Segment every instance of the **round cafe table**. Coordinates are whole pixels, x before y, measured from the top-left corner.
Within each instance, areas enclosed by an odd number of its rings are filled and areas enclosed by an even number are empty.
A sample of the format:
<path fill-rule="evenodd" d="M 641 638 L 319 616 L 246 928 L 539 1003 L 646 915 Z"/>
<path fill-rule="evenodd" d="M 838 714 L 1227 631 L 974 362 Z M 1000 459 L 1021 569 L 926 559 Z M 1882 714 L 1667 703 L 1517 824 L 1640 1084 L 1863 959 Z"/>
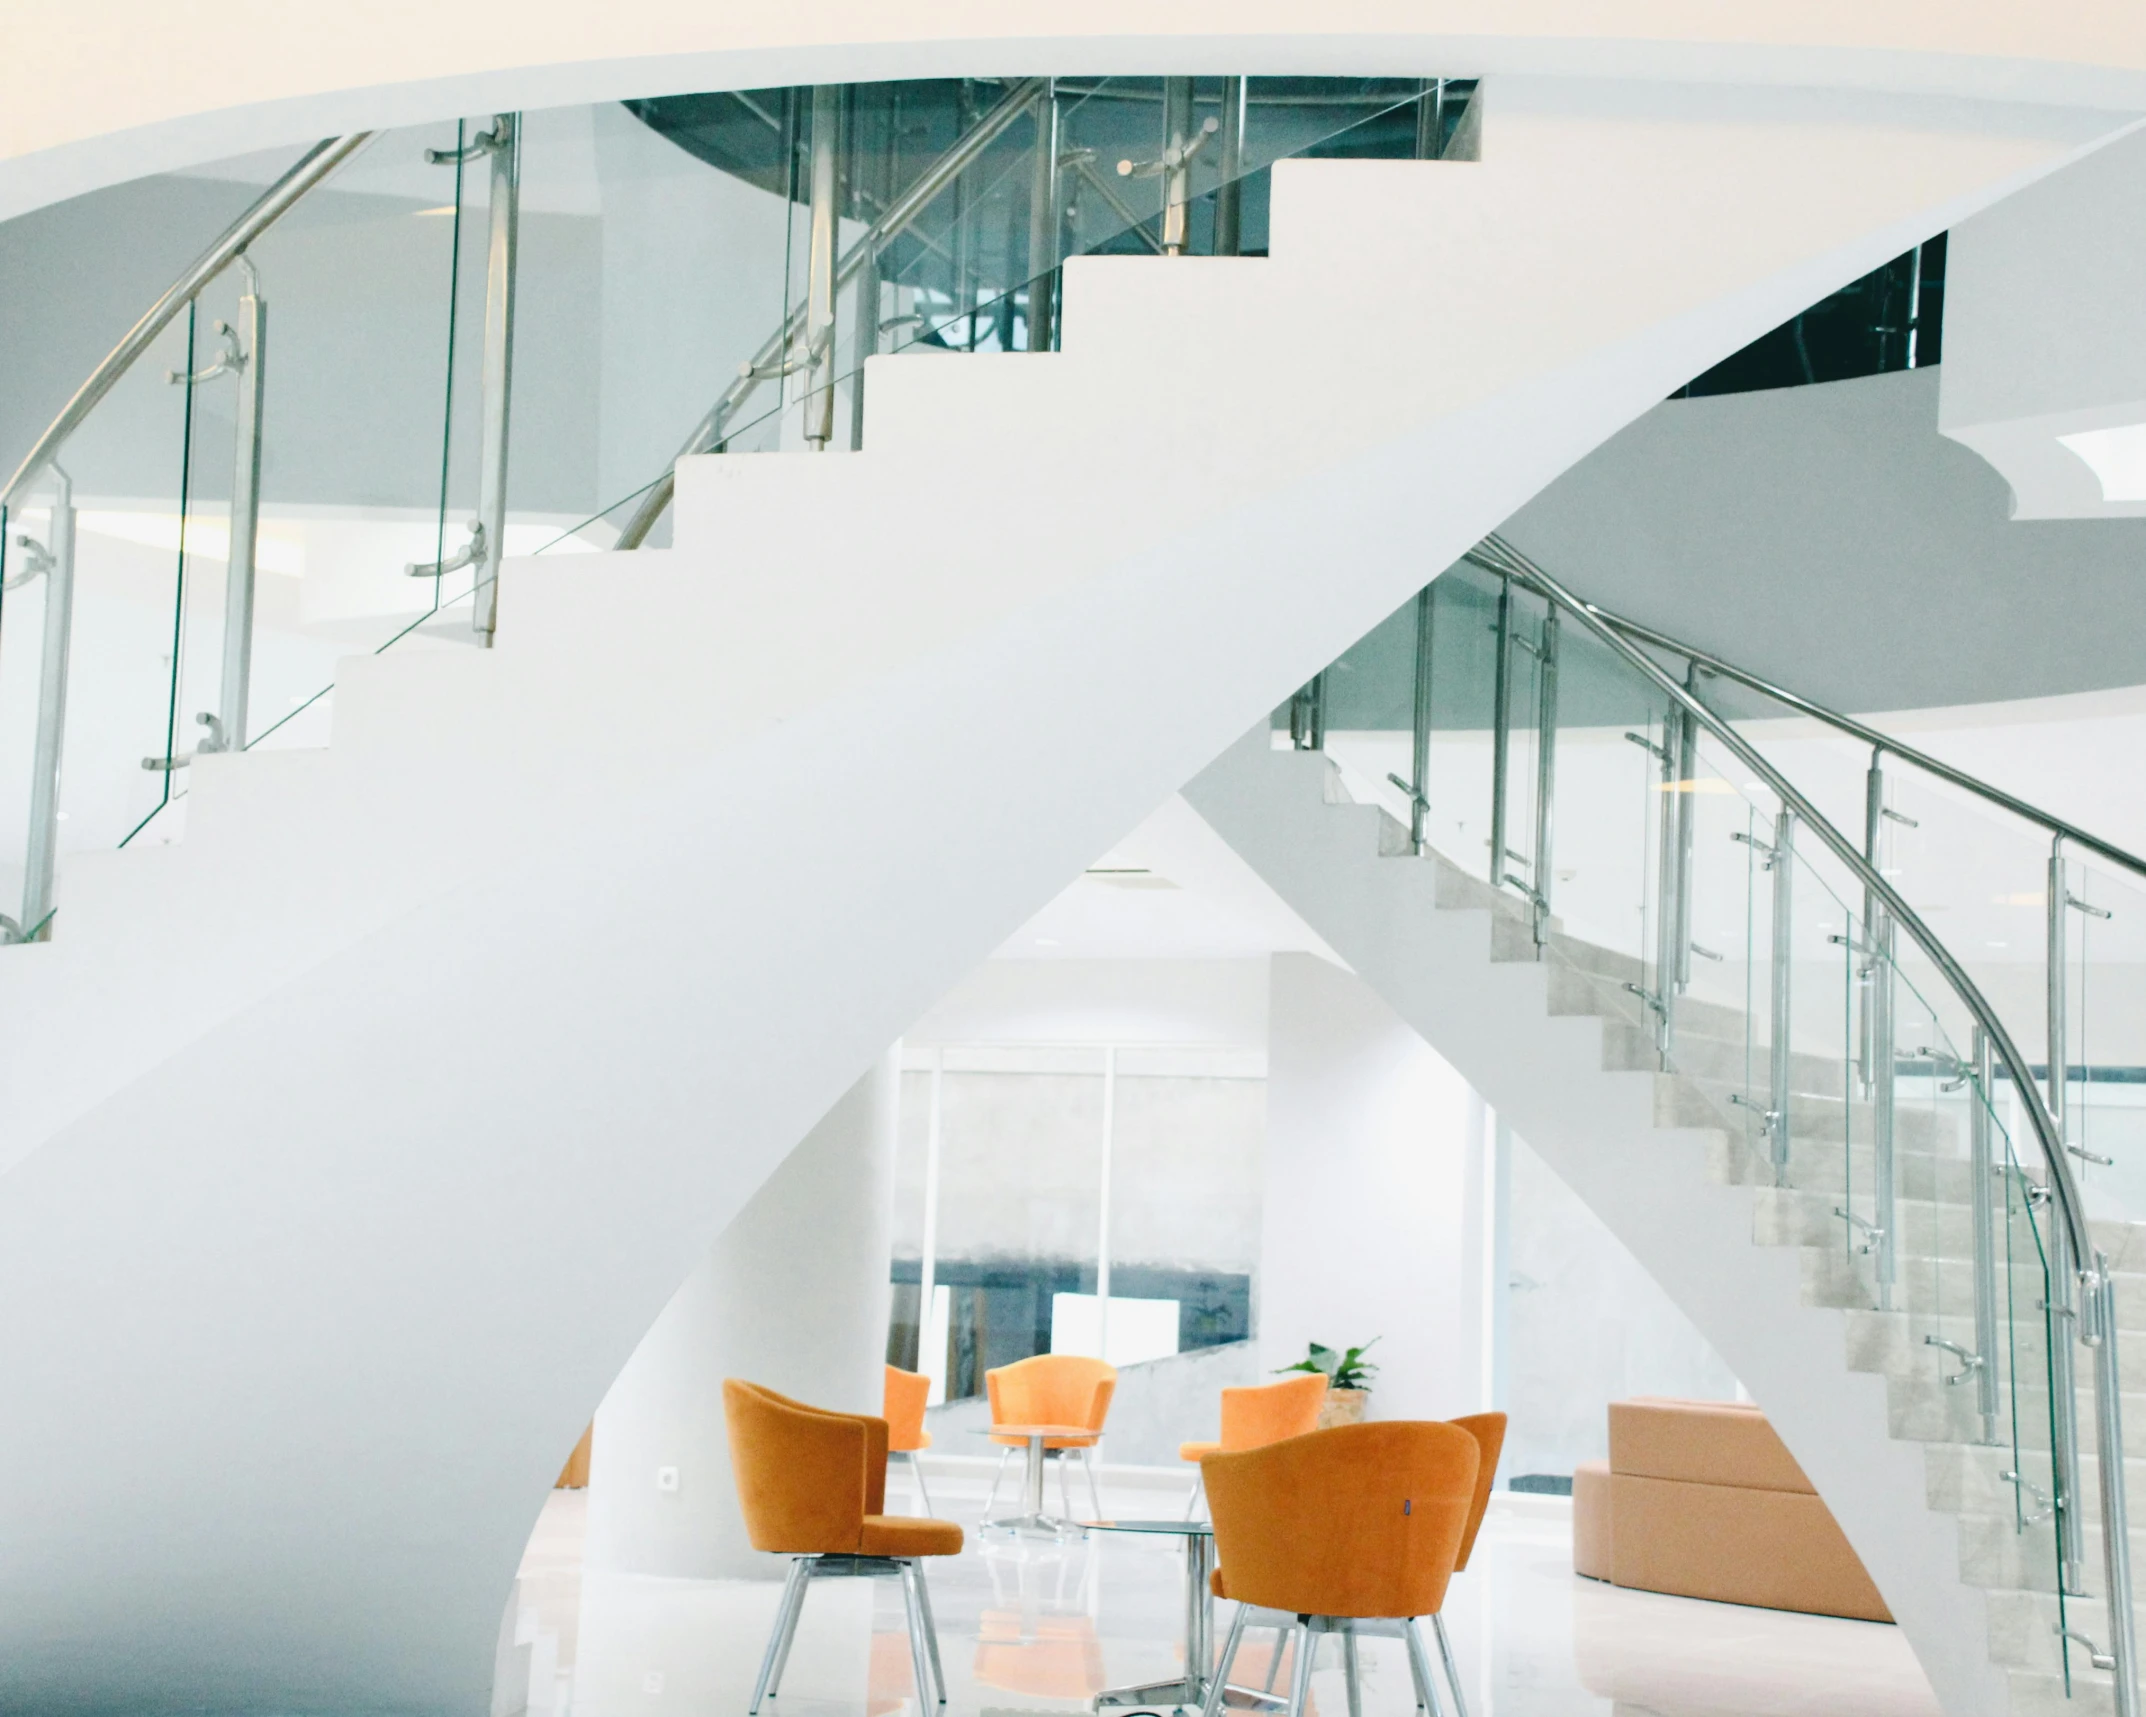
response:
<path fill-rule="evenodd" d="M 996 1438 L 1023 1438 L 1026 1442 L 1024 1484 L 1025 1511 L 1020 1515 L 990 1519 L 982 1523 L 984 1528 L 1059 1534 L 1069 1523 L 1044 1514 L 1044 1473 L 1046 1445 L 1055 1442 L 1073 1446 L 1092 1447 L 1101 1434 L 1086 1427 L 1057 1424 L 994 1424 L 975 1433 Z"/>
<path fill-rule="evenodd" d="M 1204 1707 L 1211 1689 L 1214 1648 L 1211 1576 L 1215 1565 L 1212 1523 L 1202 1520 L 1168 1519 L 1114 1519 L 1078 1522 L 1083 1530 L 1181 1537 L 1185 1551 L 1184 1675 L 1169 1680 L 1103 1690 L 1092 1697 L 1091 1709 L 1099 1712 L 1109 1707 L 1145 1706 L 1195 1712 Z M 1261 1711 L 1285 1707 L 1288 1701 L 1274 1694 L 1232 1685 L 1230 1692 Z"/>

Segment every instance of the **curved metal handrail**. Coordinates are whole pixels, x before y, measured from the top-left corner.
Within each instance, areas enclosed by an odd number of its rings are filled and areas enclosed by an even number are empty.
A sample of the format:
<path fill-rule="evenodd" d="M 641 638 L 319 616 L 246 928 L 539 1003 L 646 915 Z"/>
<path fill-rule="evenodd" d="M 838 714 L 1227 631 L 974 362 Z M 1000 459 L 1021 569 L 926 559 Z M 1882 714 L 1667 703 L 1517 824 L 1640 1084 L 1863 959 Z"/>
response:
<path fill-rule="evenodd" d="M 1832 727 L 1885 754 L 1924 771 L 2146 879 L 2146 860 L 1957 768 L 1906 745 L 1875 728 L 1816 703 L 1710 653 L 1592 603 L 1584 603 L 1586 611 L 1630 637 L 1685 659 L 1707 674 L 1735 682 L 1793 710 Z"/>
<path fill-rule="evenodd" d="M 1049 80 L 1033 78 L 1017 81 L 978 121 L 894 199 L 838 262 L 834 282 L 837 293 L 855 277 L 881 246 L 907 228 L 948 185 L 1039 100 Z M 802 331 L 809 306 L 801 300 L 769 336 L 684 441 L 664 475 L 647 490 L 613 546 L 620 550 L 638 549 L 674 497 L 676 461 L 713 450 L 721 443 L 726 426 Z"/>
<path fill-rule="evenodd" d="M 1514 578 L 1566 611 L 1726 746 L 1801 822 L 1805 823 L 1928 957 L 1988 1038 L 2015 1085 L 2047 1165 L 2050 1191 L 2060 1211 L 2082 1282 L 2098 1283 L 2098 1265 L 2082 1199 L 2067 1162 L 2064 1143 L 2029 1066 L 1996 1011 L 1948 949 L 1852 839 L 1833 825 L 1761 752 L 1608 621 L 1495 532 L 1463 557 L 1493 573 Z"/>
<path fill-rule="evenodd" d="M 0 506 L 11 505 L 57 455 L 61 447 L 166 326 L 218 274 L 315 187 L 366 145 L 376 133 L 359 132 L 323 140 L 310 148 L 177 278 L 95 369 L 29 451 L 0 492 Z"/>

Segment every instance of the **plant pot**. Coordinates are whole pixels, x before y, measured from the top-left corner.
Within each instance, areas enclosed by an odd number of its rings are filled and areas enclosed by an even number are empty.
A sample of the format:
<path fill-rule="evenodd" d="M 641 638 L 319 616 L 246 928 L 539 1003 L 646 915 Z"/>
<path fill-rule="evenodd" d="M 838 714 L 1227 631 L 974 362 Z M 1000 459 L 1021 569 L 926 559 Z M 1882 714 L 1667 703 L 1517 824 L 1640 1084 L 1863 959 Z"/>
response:
<path fill-rule="evenodd" d="M 1323 1429 L 1365 1422 L 1370 1391 L 1364 1390 L 1330 1388 L 1323 1401 L 1318 1420 L 1318 1428 Z"/>

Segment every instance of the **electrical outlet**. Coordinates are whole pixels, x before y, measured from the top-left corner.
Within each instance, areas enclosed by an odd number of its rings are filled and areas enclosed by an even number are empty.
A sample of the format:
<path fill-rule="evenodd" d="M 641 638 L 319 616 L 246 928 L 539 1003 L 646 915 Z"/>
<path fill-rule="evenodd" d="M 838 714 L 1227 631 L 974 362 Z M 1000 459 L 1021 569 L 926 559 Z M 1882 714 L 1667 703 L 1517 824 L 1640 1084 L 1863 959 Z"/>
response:
<path fill-rule="evenodd" d="M 665 1675 L 661 1670 L 649 1670 L 644 1673 L 642 1685 L 645 1694 L 660 1694 L 664 1691 Z"/>
<path fill-rule="evenodd" d="M 675 1466 L 663 1466 L 656 1470 L 656 1487 L 660 1492 L 675 1493 L 680 1490 L 680 1469 Z"/>

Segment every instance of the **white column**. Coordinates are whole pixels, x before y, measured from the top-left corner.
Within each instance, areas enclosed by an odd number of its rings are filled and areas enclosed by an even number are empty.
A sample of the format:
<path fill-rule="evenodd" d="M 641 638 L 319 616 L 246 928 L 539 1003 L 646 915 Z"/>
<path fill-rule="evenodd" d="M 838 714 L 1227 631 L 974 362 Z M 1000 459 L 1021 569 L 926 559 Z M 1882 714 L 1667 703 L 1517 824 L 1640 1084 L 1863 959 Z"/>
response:
<path fill-rule="evenodd" d="M 1369 1408 L 1376 1418 L 1446 1418 L 1481 1409 L 1484 1371 L 1480 1272 L 1483 1177 L 1467 1082 L 1354 975 L 1313 955 L 1282 954 L 1272 961 L 1265 1205 L 1257 1341 L 1263 1373 L 1301 1358 L 1311 1340 L 1342 1347 L 1381 1338 L 1369 1357 L 1381 1366 Z"/>
<path fill-rule="evenodd" d="M 804 1401 L 845 1411 L 880 1412 L 890 1296 L 891 1199 L 897 1069 L 891 1054 L 852 1087 L 747 1204 L 645 1336 L 597 1411 L 592 1451 L 586 1565 L 594 1570 L 705 1578 L 780 1576 L 785 1564 L 749 1549 L 734 1491 L 722 1407 L 722 1380 L 738 1375 Z"/>

